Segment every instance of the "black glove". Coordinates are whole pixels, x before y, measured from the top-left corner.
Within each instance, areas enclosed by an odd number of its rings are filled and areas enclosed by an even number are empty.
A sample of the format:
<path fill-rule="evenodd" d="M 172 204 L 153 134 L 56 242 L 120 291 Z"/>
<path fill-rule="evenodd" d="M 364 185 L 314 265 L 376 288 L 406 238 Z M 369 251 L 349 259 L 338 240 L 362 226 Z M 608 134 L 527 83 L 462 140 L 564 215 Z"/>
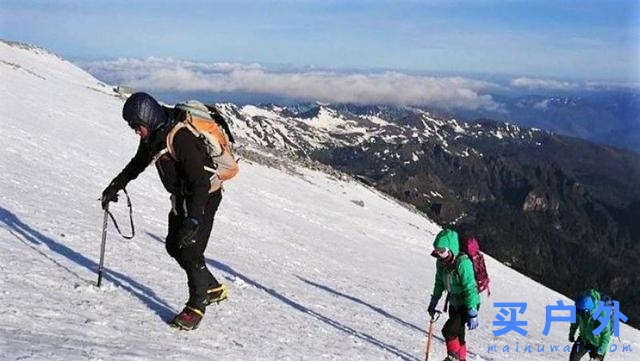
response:
<path fill-rule="evenodd" d="M 183 248 L 191 246 L 196 243 L 195 237 L 198 232 L 199 228 L 199 223 L 197 219 L 190 217 L 183 219 L 182 225 L 178 232 L 177 236 L 179 244 L 178 243 L 179 248 Z"/>
<path fill-rule="evenodd" d="M 575 335 L 570 333 L 569 336 L 568 341 L 569 339 L 569 342 L 573 343 L 577 340 L 575 340 Z"/>
<path fill-rule="evenodd" d="M 430 317 L 434 318 L 433 317 L 436 312 L 436 308 L 438 301 L 438 299 L 436 299 L 433 297 L 432 297 L 428 308 L 428 312 L 430 316 Z"/>
<path fill-rule="evenodd" d="M 121 188 L 117 186 L 115 182 L 111 182 L 104 190 L 102 193 L 101 201 L 102 209 L 106 210 L 109 202 L 117 202 L 118 200 L 118 193 Z"/>

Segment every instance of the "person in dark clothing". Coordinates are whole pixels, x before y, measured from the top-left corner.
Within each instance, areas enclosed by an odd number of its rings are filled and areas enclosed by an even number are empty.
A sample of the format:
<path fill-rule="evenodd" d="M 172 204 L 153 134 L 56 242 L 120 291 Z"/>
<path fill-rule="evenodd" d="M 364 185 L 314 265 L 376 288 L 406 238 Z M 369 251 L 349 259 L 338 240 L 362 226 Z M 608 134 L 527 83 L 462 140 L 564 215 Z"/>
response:
<path fill-rule="evenodd" d="M 210 175 L 204 167 L 214 168 L 213 162 L 206 155 L 202 141 L 186 128 L 181 128 L 174 132 L 172 141 L 175 157 L 163 151 L 167 145 L 167 136 L 184 116 L 179 110 L 164 107 L 157 103 L 154 98 L 145 93 L 134 93 L 125 103 L 123 109 L 123 117 L 141 138 L 136 154 L 120 173 L 112 180 L 102 193 L 102 207 L 106 210 L 110 201 L 117 201 L 117 193 L 146 169 L 149 164 L 155 161 L 155 165 L 164 187 L 171 195 L 172 208 L 168 217 L 168 233 L 166 239 L 166 248 L 169 255 L 175 259 L 187 275 L 189 298 L 183 311 L 174 318 L 172 325 L 182 329 L 189 330 L 197 328 L 205 312 L 206 306 L 213 302 L 218 303 L 226 298 L 226 286 L 219 283 L 206 266 L 204 254 L 212 228 L 214 218 L 222 198 L 221 188 L 212 186 Z"/>

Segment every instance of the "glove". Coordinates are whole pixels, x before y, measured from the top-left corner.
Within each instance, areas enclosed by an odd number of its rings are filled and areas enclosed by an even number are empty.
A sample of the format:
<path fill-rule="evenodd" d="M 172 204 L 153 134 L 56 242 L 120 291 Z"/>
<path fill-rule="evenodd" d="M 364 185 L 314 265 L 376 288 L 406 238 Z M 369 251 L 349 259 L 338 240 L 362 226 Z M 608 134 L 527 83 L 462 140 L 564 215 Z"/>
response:
<path fill-rule="evenodd" d="M 101 201 L 102 209 L 106 210 L 109 202 L 117 202 L 118 200 L 118 193 L 120 189 L 121 188 L 117 186 L 115 181 L 112 181 L 104 190 L 102 193 Z"/>
<path fill-rule="evenodd" d="M 478 317 L 477 312 L 476 310 L 470 309 L 467 313 L 467 322 L 466 322 L 469 329 L 469 330 L 473 330 L 477 328 L 479 324 L 478 321 Z"/>
<path fill-rule="evenodd" d="M 436 308 L 438 301 L 436 298 L 432 297 L 428 308 L 428 312 L 430 316 L 430 317 L 434 318 L 433 317 L 436 312 Z"/>
<path fill-rule="evenodd" d="M 183 219 L 182 225 L 177 235 L 178 240 L 179 244 L 178 243 L 179 248 L 183 248 L 191 246 L 196 243 L 195 237 L 198 232 L 199 228 L 199 223 L 197 219 L 190 217 Z"/>
<path fill-rule="evenodd" d="M 573 334 L 569 334 L 569 339 L 568 337 L 569 342 L 573 343 L 577 340 L 575 340 L 575 335 Z"/>

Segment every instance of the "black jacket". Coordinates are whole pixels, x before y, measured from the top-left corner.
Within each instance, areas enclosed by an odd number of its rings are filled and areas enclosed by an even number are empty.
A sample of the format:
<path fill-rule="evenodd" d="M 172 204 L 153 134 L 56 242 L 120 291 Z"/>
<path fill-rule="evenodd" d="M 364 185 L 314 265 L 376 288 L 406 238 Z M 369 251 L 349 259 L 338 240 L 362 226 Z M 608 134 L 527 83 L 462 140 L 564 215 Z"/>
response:
<path fill-rule="evenodd" d="M 207 201 L 211 174 L 204 170 L 204 166 L 213 167 L 212 161 L 206 155 L 203 142 L 185 127 L 176 132 L 173 141 L 173 145 L 175 152 L 175 160 L 167 153 L 157 160 L 155 165 L 165 189 L 176 197 L 176 204 L 185 204 L 188 217 L 192 217 L 202 221 L 203 211 Z M 166 136 L 175 123 L 175 122 L 149 135 L 149 139 L 141 140 L 135 155 L 114 181 L 120 188 L 124 188 L 128 182 L 136 178 L 151 162 L 156 155 L 166 147 Z"/>

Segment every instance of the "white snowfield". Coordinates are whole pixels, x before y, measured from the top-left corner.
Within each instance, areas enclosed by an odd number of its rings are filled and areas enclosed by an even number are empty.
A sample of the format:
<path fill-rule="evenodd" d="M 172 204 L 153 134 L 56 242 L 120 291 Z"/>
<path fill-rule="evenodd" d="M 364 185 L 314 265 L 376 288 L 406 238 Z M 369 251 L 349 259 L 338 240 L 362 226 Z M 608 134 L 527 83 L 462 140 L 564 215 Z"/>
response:
<path fill-rule="evenodd" d="M 420 215 L 355 182 L 342 181 L 314 171 L 300 170 L 301 176 L 242 161 L 240 174 L 227 185 L 206 254 L 208 266 L 229 288 L 229 300 L 209 308 L 198 330 L 187 332 L 174 330 L 166 324 L 186 301 L 186 279 L 180 267 L 165 253 L 164 240 L 169 202 L 154 169 L 149 169 L 128 186 L 133 202 L 137 236 L 133 241 L 122 241 L 110 223 L 106 254 L 106 274 L 102 288 L 95 287 L 103 213 L 97 200 L 102 190 L 134 154 L 137 138 L 121 118 L 122 100 L 92 77 L 66 61 L 42 51 L 1 44 L 0 49 L 0 123 L 1 131 L 0 187 L 0 360 L 424 360 L 427 304 L 436 269 L 428 250 L 439 227 Z M 553 323 L 549 336 L 543 336 L 546 304 L 572 301 L 487 257 L 488 268 L 492 279 L 492 296 L 485 299 L 480 312 L 480 328 L 467 334 L 471 360 L 567 360 L 568 323 Z M 513 333 L 494 338 L 495 302 L 528 302 L 528 309 L 517 318 L 528 321 L 526 337 Z M 607 360 L 640 360 L 640 332 L 622 324 L 616 351 L 608 354 Z M 442 360 L 446 355 L 440 331 L 446 316 L 437 321 L 431 360 Z M 125 201 L 113 206 L 121 226 L 128 231 Z M 550 351 L 550 345 L 560 345 L 560 351 Z"/>

